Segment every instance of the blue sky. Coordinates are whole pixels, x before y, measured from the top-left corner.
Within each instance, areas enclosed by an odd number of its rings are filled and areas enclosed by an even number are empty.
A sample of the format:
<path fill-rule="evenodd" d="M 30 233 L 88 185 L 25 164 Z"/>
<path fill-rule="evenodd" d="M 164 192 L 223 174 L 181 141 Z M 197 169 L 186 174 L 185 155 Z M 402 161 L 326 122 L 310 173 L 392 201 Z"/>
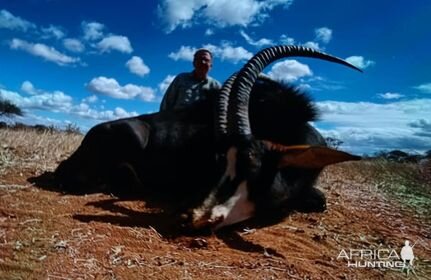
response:
<path fill-rule="evenodd" d="M 295 84 L 311 94 L 322 113 L 321 118 L 315 125 L 326 136 L 336 137 L 344 141 L 342 148 L 355 153 L 371 153 L 381 150 L 400 149 L 411 152 L 421 152 L 431 149 L 431 56 L 429 49 L 431 42 L 431 2 L 426 0 L 407 1 L 395 0 L 368 1 L 254 0 L 191 0 L 137 1 L 31 0 L 0 0 L 0 97 L 10 100 L 25 110 L 25 116 L 15 120 L 30 123 L 54 124 L 61 127 L 68 123 L 78 124 L 84 132 L 98 122 L 157 111 L 166 87 L 177 73 L 192 70 L 192 54 L 197 48 L 206 47 L 214 52 L 214 67 L 209 75 L 222 82 L 260 49 L 276 44 L 293 44 L 309 46 L 345 59 L 363 69 L 363 74 L 339 65 L 303 58 L 293 58 L 276 62 L 267 67 L 265 73 L 278 80 Z"/>

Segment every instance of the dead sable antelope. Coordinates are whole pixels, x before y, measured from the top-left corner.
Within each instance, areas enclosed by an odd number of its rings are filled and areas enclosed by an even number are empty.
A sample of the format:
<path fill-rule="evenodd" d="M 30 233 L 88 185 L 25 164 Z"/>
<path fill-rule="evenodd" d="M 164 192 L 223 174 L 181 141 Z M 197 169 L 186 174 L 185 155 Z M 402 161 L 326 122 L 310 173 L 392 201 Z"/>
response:
<path fill-rule="evenodd" d="M 293 206 L 308 211 L 321 211 L 325 209 L 325 198 L 323 193 L 314 187 L 315 180 L 326 165 L 349 160 L 357 160 L 359 157 L 328 148 L 322 136 L 308 123 L 317 119 L 317 111 L 308 97 L 297 89 L 260 76 L 261 71 L 268 65 L 278 59 L 295 56 L 315 58 L 341 64 L 359 70 L 354 66 L 336 57 L 308 48 L 297 46 L 276 46 L 262 50 L 249 60 L 242 69 L 227 80 L 220 91 L 209 92 L 207 100 L 181 110 L 155 113 L 98 124 L 88 132 L 78 149 L 55 170 L 55 178 L 65 191 L 83 193 L 102 190 L 118 194 L 138 195 L 149 191 L 160 195 L 173 196 L 183 201 L 189 210 L 185 216 L 191 228 L 210 227 L 216 229 L 245 220 L 257 214 L 270 215 L 280 213 L 284 208 Z"/>

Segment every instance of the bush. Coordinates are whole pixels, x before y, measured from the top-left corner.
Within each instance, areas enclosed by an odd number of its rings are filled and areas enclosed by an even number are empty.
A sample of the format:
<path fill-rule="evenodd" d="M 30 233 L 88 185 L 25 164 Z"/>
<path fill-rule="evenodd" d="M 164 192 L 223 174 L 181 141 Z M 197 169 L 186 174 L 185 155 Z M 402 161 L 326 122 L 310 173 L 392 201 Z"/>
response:
<path fill-rule="evenodd" d="M 398 150 L 393 150 L 388 152 L 386 151 L 382 151 L 376 154 L 376 157 L 390 161 L 401 163 L 418 163 L 422 158 L 423 160 L 424 156 L 417 154 L 411 154 Z"/>

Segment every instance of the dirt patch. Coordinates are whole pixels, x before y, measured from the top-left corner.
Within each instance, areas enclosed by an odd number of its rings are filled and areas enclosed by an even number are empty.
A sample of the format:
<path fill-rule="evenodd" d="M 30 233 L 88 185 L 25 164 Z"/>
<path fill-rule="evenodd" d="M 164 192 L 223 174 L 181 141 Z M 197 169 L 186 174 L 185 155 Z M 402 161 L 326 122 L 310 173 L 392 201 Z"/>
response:
<path fill-rule="evenodd" d="M 105 194 L 95 194 L 80 196 L 63 194 L 48 188 L 39 188 L 28 183 L 27 179 L 50 169 L 57 164 L 58 156 L 43 163 L 29 159 L 39 158 L 26 152 L 17 152 L 9 147 L 1 153 L 9 162 L 0 166 L 0 279 L 431 279 L 431 218 L 425 209 L 431 208 L 428 199 L 421 199 L 419 203 L 403 203 L 403 196 L 393 195 L 395 182 L 381 176 L 379 166 L 372 162 L 343 163 L 326 168 L 319 178 L 318 187 L 327 194 L 327 211 L 321 213 L 292 213 L 280 222 L 274 224 L 251 221 L 214 233 L 187 233 L 181 230 L 169 214 L 140 200 L 121 200 Z M 406 239 L 411 241 L 415 255 L 414 270 L 406 271 L 392 268 L 350 268 L 342 252 L 351 250 L 379 250 L 384 253 L 395 250 L 398 255 Z M 419 189 L 415 188 L 414 195 L 429 198 L 431 186 L 423 183 Z M 384 171 L 396 177 L 403 165 L 399 165 Z M 360 259 L 354 255 L 353 261 Z M 403 189 L 403 195 L 409 191 Z M 413 173 L 415 167 L 410 166 Z"/>

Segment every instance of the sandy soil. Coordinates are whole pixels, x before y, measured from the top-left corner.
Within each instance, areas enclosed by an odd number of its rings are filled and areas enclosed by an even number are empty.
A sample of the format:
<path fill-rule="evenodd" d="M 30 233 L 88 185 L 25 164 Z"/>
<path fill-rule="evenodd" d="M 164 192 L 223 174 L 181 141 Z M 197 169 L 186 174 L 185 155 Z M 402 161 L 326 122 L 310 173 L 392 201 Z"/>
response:
<path fill-rule="evenodd" d="M 132 200 L 121 200 L 105 194 L 94 194 L 82 196 L 69 195 L 30 184 L 27 179 L 42 173 L 43 169 L 23 166 L 19 168 L 4 168 L 0 177 L 0 279 L 431 279 L 431 218 L 428 211 L 420 209 L 430 206 L 427 201 L 418 208 L 413 204 L 405 205 L 385 191 L 391 184 L 377 179 L 368 162 L 340 164 L 326 168 L 319 179 L 319 187 L 327 194 L 328 208 L 324 213 L 292 213 L 280 222 L 271 224 L 260 221 L 252 221 L 215 233 L 202 233 L 192 234 L 181 231 L 169 214 L 149 206 L 144 201 Z M 400 251 L 406 239 L 417 245 L 413 248 L 415 255 L 414 270 L 348 267 L 347 259 L 339 257 L 340 253 L 351 249 Z"/>

